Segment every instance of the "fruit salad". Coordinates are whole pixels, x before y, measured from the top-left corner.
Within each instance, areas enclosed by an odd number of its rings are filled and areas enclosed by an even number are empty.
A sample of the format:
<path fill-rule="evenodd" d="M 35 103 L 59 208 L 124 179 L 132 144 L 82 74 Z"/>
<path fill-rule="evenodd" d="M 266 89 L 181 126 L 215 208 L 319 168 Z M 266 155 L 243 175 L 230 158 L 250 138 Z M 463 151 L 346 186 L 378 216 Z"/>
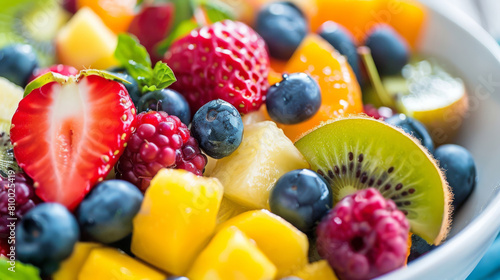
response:
<path fill-rule="evenodd" d="M 446 241 L 454 216 L 475 188 L 477 177 L 474 159 L 467 149 L 453 143 L 468 111 L 468 95 L 463 81 L 452 73 L 439 57 L 427 57 L 419 52 L 419 42 L 427 23 L 427 9 L 415 0 L 240 0 L 169 0 L 161 1 L 111 0 L 19 0 L 0 3 L 0 249 L 0 279 L 107 280 L 286 280 L 368 280 L 405 267 Z"/>

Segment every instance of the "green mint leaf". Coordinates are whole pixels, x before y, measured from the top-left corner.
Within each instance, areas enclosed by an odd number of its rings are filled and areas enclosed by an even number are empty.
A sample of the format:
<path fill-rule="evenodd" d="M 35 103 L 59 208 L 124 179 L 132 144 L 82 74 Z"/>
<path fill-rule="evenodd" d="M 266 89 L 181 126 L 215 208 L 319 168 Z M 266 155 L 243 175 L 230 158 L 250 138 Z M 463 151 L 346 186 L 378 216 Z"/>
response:
<path fill-rule="evenodd" d="M 169 35 L 168 37 L 158 44 L 157 48 L 157 52 L 161 54 L 164 54 L 170 47 L 174 42 L 181 38 L 186 36 L 187 35 L 193 30 L 199 27 L 197 23 L 189 19 L 182 22 L 178 25 L 173 30 Z"/>
<path fill-rule="evenodd" d="M 118 44 L 114 54 L 116 58 L 120 63 L 134 79 L 138 81 L 139 85 L 142 86 L 141 81 L 146 83 L 152 78 L 153 72 L 151 66 L 151 60 L 149 55 L 145 47 L 143 47 L 133 35 L 123 33 L 118 35 Z"/>
<path fill-rule="evenodd" d="M 193 17 L 194 12 L 196 4 L 194 0 L 171 0 L 169 1 L 173 3 L 175 7 L 175 16 L 173 26 L 175 27 L 179 25 L 180 23 Z"/>
<path fill-rule="evenodd" d="M 175 76 L 172 70 L 167 64 L 160 61 L 158 61 L 153 70 L 153 78 L 150 85 L 158 87 L 156 88 L 159 89 L 163 89 L 169 86 L 175 82 L 177 81 Z"/>
<path fill-rule="evenodd" d="M 38 268 L 28 264 L 24 264 L 18 261 L 12 262 L 7 259 L 2 257 L 0 260 L 0 279 L 5 280 L 40 280 Z"/>
<path fill-rule="evenodd" d="M 200 5 L 205 12 L 210 22 L 214 23 L 219 21 L 228 20 L 226 19 L 234 20 L 236 17 L 234 11 L 226 4 L 222 2 L 213 0 L 200 0 Z"/>

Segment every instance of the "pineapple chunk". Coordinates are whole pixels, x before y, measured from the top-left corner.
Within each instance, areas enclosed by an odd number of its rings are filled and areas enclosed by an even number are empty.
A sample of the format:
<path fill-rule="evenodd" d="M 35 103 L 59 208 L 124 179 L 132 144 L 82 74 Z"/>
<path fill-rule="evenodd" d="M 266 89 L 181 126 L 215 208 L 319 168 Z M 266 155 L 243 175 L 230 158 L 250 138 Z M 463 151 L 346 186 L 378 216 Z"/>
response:
<path fill-rule="evenodd" d="M 163 169 L 153 178 L 150 186 L 147 190 L 140 210 L 133 222 L 132 251 L 136 256 L 161 269 L 176 275 L 184 275 L 196 257 L 209 241 L 213 234 L 216 224 L 217 216 L 223 193 L 223 188 L 217 179 L 197 176 L 185 170 Z"/>
<path fill-rule="evenodd" d="M 265 280 L 274 279 L 276 272 L 276 268 L 262 252 L 258 249 L 254 243 L 239 230 L 235 227 L 228 227 L 217 234 L 197 258 L 188 274 L 188 278 L 192 280 L 231 280 L 235 279 L 242 280 Z"/>
<path fill-rule="evenodd" d="M 90 254 L 91 250 L 104 246 L 98 243 L 82 242 L 78 242 L 75 246 L 72 253 L 70 257 L 61 263 L 60 267 L 56 273 L 52 275 L 53 280 L 60 280 L 77 279 L 78 275 L 81 270 L 83 265 L 87 259 Z"/>
<path fill-rule="evenodd" d="M 308 249 L 309 245 L 307 236 L 280 217 L 265 210 L 254 210 L 239 215 L 218 226 L 218 230 L 223 230 L 230 227 L 235 226 L 251 239 L 255 241 L 260 250 L 276 265 L 278 277 L 283 277 L 305 266 L 308 261 Z"/>
<path fill-rule="evenodd" d="M 292 275 L 300 278 L 304 280 L 338 280 L 338 279 L 326 260 L 320 260 L 320 261 L 313 263 L 307 265 L 297 272 Z"/>
<path fill-rule="evenodd" d="M 84 7 L 79 10 L 71 19 L 59 32 L 56 37 L 56 47 L 58 59 L 61 63 L 73 66 L 78 69 L 92 68 L 105 69 L 118 65 L 117 61 L 114 57 L 114 52 L 117 45 L 117 37 L 90 8 Z"/>
<path fill-rule="evenodd" d="M 78 276 L 78 280 L 164 280 L 167 276 L 114 248 L 98 248 L 91 251 Z M 66 278 L 67 280 L 76 278 Z"/>
<path fill-rule="evenodd" d="M 218 178 L 224 187 L 224 195 L 235 202 L 251 209 L 269 209 L 268 203 L 269 193 L 275 183 L 283 174 L 296 169 L 308 168 L 309 165 L 302 155 L 288 138 L 284 134 L 282 130 L 278 128 L 274 122 L 266 121 L 246 126 L 244 132 L 243 141 L 238 149 L 228 157 L 218 160 L 215 168 L 212 173 L 212 176 Z"/>

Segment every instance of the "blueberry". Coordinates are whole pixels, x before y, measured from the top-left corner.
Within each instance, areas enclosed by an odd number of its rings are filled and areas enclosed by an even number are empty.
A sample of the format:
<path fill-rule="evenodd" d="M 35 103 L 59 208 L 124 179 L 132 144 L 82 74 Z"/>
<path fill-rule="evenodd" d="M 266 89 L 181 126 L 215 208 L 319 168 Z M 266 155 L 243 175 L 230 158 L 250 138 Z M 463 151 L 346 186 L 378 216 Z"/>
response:
<path fill-rule="evenodd" d="M 321 94 L 320 89 L 316 81 L 311 77 L 304 73 L 289 74 L 291 75 L 284 74 L 282 81 L 270 87 L 267 94 L 266 101 L 266 105 L 269 115 L 275 121 L 284 124 L 296 124 L 308 120 L 317 113 L 321 105 Z"/>
<path fill-rule="evenodd" d="M 30 210 L 21 220 L 16 229 L 16 250 L 18 259 L 23 262 L 32 264 L 41 268 L 43 274 L 51 274 L 57 269 L 60 262 L 70 256 L 76 243 L 79 238 L 79 230 L 77 221 L 71 213 L 62 205 L 55 203 L 42 203 Z"/>
<path fill-rule="evenodd" d="M 7 46 L 0 50 L 0 76 L 4 77 L 13 83 L 18 85 L 22 87 L 25 87 L 30 77 L 38 66 L 38 60 L 34 50 L 31 46 L 22 44 L 16 44 Z"/>
<path fill-rule="evenodd" d="M 410 254 L 408 257 L 408 262 L 410 262 L 424 255 L 434 249 L 436 246 L 428 244 L 425 240 L 418 236 L 419 235 L 412 234 L 411 239 L 412 242 L 410 250 Z"/>
<path fill-rule="evenodd" d="M 114 68 L 110 70 L 109 71 L 109 72 L 118 77 L 129 82 L 130 82 L 130 84 L 124 83 L 122 83 L 126 88 L 132 100 L 136 107 L 137 107 L 139 101 L 141 97 L 141 93 L 139 87 L 139 86 L 136 80 L 126 72 L 126 70 L 118 68 Z"/>
<path fill-rule="evenodd" d="M 308 24 L 303 14 L 298 7 L 289 2 L 274 2 L 263 7 L 257 15 L 255 30 L 261 35 L 267 44 L 271 57 L 282 60 L 289 60 L 293 54 L 305 37 L 308 32 Z"/>
<path fill-rule="evenodd" d="M 163 89 L 161 90 L 154 91 L 146 94 L 140 98 L 137 107 L 138 111 L 142 112 L 150 110 L 159 111 L 163 111 L 171 115 L 177 116 L 184 124 L 189 125 L 191 118 L 191 113 L 188 102 L 186 100 L 181 94 L 176 91 L 169 89 Z"/>
<path fill-rule="evenodd" d="M 353 35 L 344 27 L 336 23 L 331 21 L 326 21 L 320 28 L 318 34 L 333 46 L 338 52 L 346 57 L 348 62 L 353 70 L 356 76 L 357 80 L 361 83 L 362 79 L 360 68 L 360 63 L 356 45 L 355 44 Z"/>
<path fill-rule="evenodd" d="M 189 280 L 189 278 L 182 276 L 170 276 L 166 279 L 169 280 Z"/>
<path fill-rule="evenodd" d="M 371 49 L 371 52 L 378 71 L 383 76 L 394 75 L 401 74 L 401 70 L 409 62 L 409 48 L 407 42 L 391 27 L 387 25 L 380 25 L 373 30 L 366 40 L 365 45 Z"/>
<path fill-rule="evenodd" d="M 101 183 L 94 188 L 91 192 L 81 203 L 77 212 L 77 218 L 83 232 L 99 242 L 106 243 L 110 243 L 118 241 L 124 238 L 132 232 L 132 220 L 139 210 L 143 199 L 143 194 L 133 185 L 127 181 L 119 180 L 109 180 Z"/>
<path fill-rule="evenodd" d="M 243 124 L 242 119 L 237 109 L 228 102 L 218 99 L 209 102 L 200 108 L 196 113 L 193 118 L 191 129 L 192 136 L 198 141 L 201 149 L 209 156 L 216 159 L 219 159 L 230 155 L 238 148 L 241 143 L 243 135 Z"/>
<path fill-rule="evenodd" d="M 437 148 L 434 154 L 439 163 L 440 167 L 445 171 L 445 175 L 454 195 L 453 205 L 456 210 L 464 203 L 475 187 L 477 179 L 476 166 L 472 156 L 468 150 L 460 146 L 452 144 L 447 144 Z"/>
<path fill-rule="evenodd" d="M 416 120 L 403 114 L 397 114 L 385 120 L 385 122 L 389 124 L 394 126 L 399 127 L 419 140 L 420 140 L 421 144 L 427 148 L 430 153 L 434 153 L 434 144 L 432 139 L 429 133 L 423 124 Z"/>
<path fill-rule="evenodd" d="M 276 183 L 271 192 L 269 200 L 270 208 L 272 212 L 280 216 L 292 224 L 300 230 L 306 233 L 310 233 L 327 212 L 332 208 L 333 204 L 332 192 L 330 186 L 326 183 L 322 177 L 313 171 L 306 169 L 299 169 L 284 174 Z"/>

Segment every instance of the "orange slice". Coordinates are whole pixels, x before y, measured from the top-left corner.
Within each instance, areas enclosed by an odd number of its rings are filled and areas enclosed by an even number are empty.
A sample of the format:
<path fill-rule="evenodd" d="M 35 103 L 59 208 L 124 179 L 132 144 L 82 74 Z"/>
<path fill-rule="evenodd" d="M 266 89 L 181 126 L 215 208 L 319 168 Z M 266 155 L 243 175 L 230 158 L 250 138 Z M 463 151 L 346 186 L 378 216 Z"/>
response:
<path fill-rule="evenodd" d="M 318 112 L 310 120 L 294 125 L 285 125 L 279 124 L 287 136 L 294 142 L 305 133 L 326 121 L 350 114 L 359 113 L 363 111 L 360 87 L 346 59 L 341 55 L 326 41 L 316 35 L 309 35 L 304 41 L 289 61 L 285 68 L 284 72 L 289 73 L 305 72 L 311 75 L 318 83 L 321 89 L 322 99 L 322 104 Z"/>
<path fill-rule="evenodd" d="M 130 24 L 134 17 L 134 10 L 137 0 L 77 0 L 77 8 L 88 7 L 92 9 L 104 22 L 111 30 L 117 34 L 122 32 L 126 32 Z"/>

